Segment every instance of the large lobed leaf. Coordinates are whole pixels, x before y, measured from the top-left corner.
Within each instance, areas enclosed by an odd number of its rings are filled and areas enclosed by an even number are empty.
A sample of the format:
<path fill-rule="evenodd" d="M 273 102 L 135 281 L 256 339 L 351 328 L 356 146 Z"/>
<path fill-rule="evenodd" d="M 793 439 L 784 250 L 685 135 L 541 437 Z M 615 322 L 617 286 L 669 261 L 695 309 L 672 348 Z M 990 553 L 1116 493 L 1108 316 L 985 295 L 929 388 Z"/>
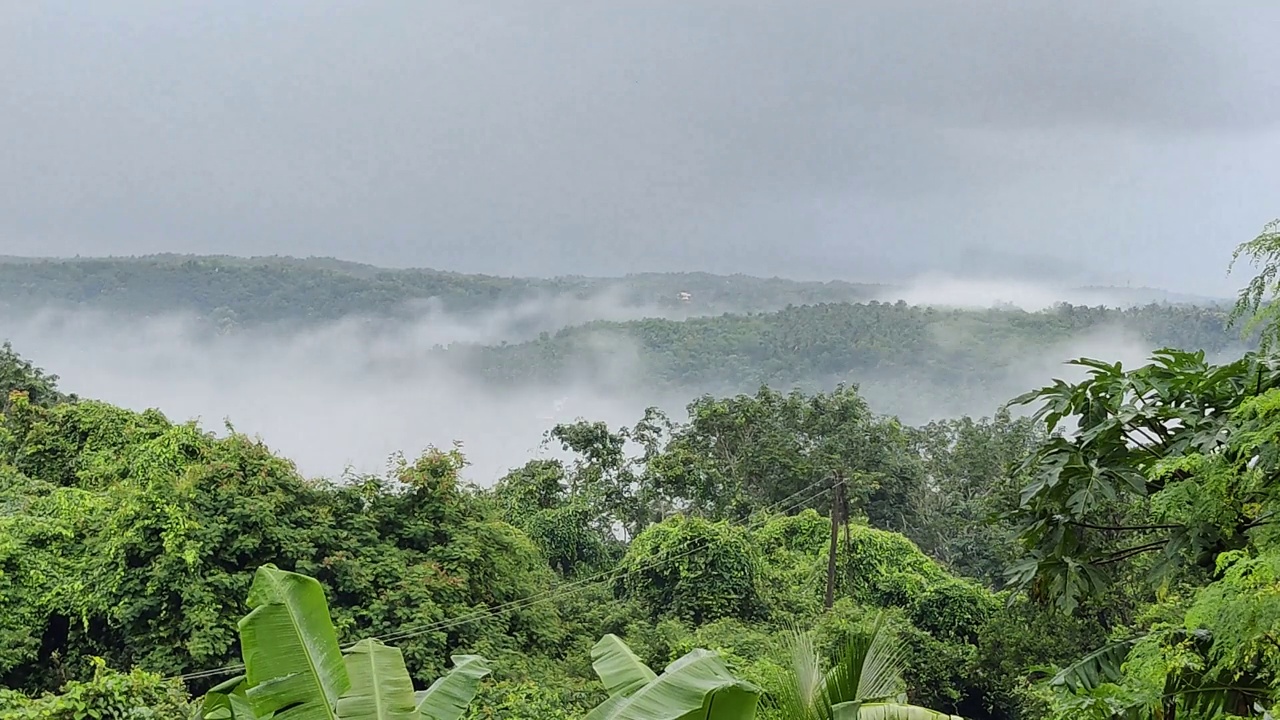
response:
<path fill-rule="evenodd" d="M 257 570 L 247 601 L 252 609 L 239 623 L 246 673 L 246 695 L 256 716 L 282 720 L 337 720 L 336 707 L 339 699 L 350 690 L 351 684 L 320 584 L 313 578 L 265 565 Z"/>
<path fill-rule="evenodd" d="M 785 720 L 948 720 L 955 717 L 925 708 L 906 704 L 902 675 L 907 649 L 888 629 L 882 614 L 868 632 L 861 632 L 852 637 L 834 667 L 824 673 L 812 642 L 806 633 L 793 631 L 786 647 L 791 661 L 788 673 L 775 696 L 777 710 Z"/>
<path fill-rule="evenodd" d="M 837 662 L 826 675 L 823 694 L 826 704 L 831 707 L 848 702 L 870 703 L 891 700 L 902 692 L 904 685 L 902 673 L 906 663 L 906 646 L 895 638 L 888 629 L 883 616 L 879 616 L 869 633 L 859 633 L 850 639 Z"/>

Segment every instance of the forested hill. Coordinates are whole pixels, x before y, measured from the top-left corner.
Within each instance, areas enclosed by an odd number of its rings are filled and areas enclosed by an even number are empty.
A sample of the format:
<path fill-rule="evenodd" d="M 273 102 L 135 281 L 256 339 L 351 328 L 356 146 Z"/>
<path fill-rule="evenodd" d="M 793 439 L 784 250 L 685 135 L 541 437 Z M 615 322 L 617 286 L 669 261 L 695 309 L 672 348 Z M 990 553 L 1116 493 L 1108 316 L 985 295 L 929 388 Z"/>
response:
<path fill-rule="evenodd" d="M 391 269 L 330 258 L 201 256 L 166 254 L 123 258 L 31 258 L 0 256 L 0 310 L 28 311 L 51 307 L 92 309 L 142 316 L 181 311 L 228 328 L 286 321 L 290 323 L 324 322 L 355 315 L 384 317 L 413 311 L 415 304 L 432 298 L 446 311 L 465 314 L 511 307 L 525 301 L 554 298 L 607 302 L 677 316 L 777 310 L 790 305 L 861 302 L 893 296 L 899 288 L 889 285 L 837 281 L 819 282 L 693 272 L 642 273 L 619 277 L 566 276 L 553 278 L 504 277 L 423 269 Z M 1157 303 L 1216 305 L 1216 300 L 1146 288 L 1085 287 L 1072 290 L 1063 299 L 1077 304 L 1118 306 Z"/>
<path fill-rule="evenodd" d="M 389 316 L 411 309 L 413 303 L 435 298 L 445 310 L 462 313 L 489 310 L 539 298 L 569 296 L 584 300 L 604 295 L 620 304 L 676 309 L 689 313 L 776 309 L 787 305 L 865 300 L 874 296 L 883 286 L 842 282 L 811 282 L 699 273 L 645 273 L 616 278 L 579 277 L 535 278 L 503 277 L 422 269 L 390 269 L 326 258 L 308 258 L 157 255 L 133 258 L 39 259 L 0 257 L 0 308 L 84 307 L 140 315 L 184 311 L 225 324 L 250 325 L 280 321 L 326 321 L 354 315 Z M 682 291 L 691 293 L 687 301 L 680 298 Z"/>
<path fill-rule="evenodd" d="M 527 343 L 453 348 L 445 352 L 468 352 L 468 365 L 492 380 L 506 382 L 561 381 L 593 374 L 607 376 L 622 364 L 651 386 L 714 393 L 747 392 L 762 384 L 824 390 L 842 382 L 858 384 L 877 408 L 917 420 L 942 414 L 987 413 L 1025 385 L 1059 374 L 1062 361 L 1084 354 L 1127 352 L 1135 360 L 1160 346 L 1205 350 L 1210 358 L 1242 350 L 1238 330 L 1228 327 L 1225 311 L 1193 306 L 1153 305 L 1122 310 L 1064 305 L 1041 312 L 952 310 L 873 302 L 864 304 L 826 304 L 792 307 L 775 312 L 692 318 L 681 321 L 650 319 L 625 322 L 596 322 L 545 334 Z"/>
<path fill-rule="evenodd" d="M 702 274 L 641 274 L 618 278 L 507 278 L 426 270 L 394 270 L 330 259 L 203 257 L 165 255 L 140 258 L 48 260 L 0 258 L 0 319 L 8 317 L 6 336 L 40 356 L 45 342 L 65 331 L 30 323 L 30 311 L 49 307 L 107 312 L 112 323 L 179 312 L 204 319 L 193 337 L 271 327 L 255 337 L 269 347 L 280 338 L 356 315 L 379 320 L 368 325 L 382 343 L 369 342 L 365 329 L 344 329 L 335 344 L 358 355 L 365 345 L 394 348 L 367 358 L 369 373 L 388 379 L 420 377 L 426 362 L 443 357 L 466 376 L 490 385 L 542 383 L 564 388 L 577 383 L 629 388 L 648 387 L 670 398 L 751 391 L 763 384 L 819 390 L 854 382 L 877 409 L 915 422 L 959 414 L 985 414 L 1034 383 L 1059 374 L 1062 361 L 1084 354 L 1138 358 L 1161 346 L 1206 350 L 1212 356 L 1241 350 L 1237 332 L 1226 327 L 1226 310 L 1212 305 L 1156 303 L 1122 309 L 1065 304 L 1033 313 L 1012 308 L 965 310 L 880 302 L 870 298 L 891 296 L 893 287 Z M 1161 291 L 1080 288 L 1082 298 L 1153 299 Z M 420 305 L 431 297 L 447 312 L 449 322 L 437 324 Z M 450 348 L 431 351 L 401 339 L 425 336 Z"/>

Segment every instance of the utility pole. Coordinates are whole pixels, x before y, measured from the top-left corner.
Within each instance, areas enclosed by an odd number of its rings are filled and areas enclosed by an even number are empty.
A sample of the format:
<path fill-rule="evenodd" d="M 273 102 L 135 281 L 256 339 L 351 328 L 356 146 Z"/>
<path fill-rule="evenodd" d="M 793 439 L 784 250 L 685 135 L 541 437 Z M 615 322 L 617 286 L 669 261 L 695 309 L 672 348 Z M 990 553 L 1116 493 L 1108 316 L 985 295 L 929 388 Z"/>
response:
<path fill-rule="evenodd" d="M 844 544 L 847 553 L 851 545 L 849 522 L 850 518 L 848 497 L 846 492 L 847 488 L 843 478 L 841 476 L 841 482 L 837 492 L 840 505 L 841 521 L 843 525 L 844 533 Z"/>
<path fill-rule="evenodd" d="M 840 472 L 836 472 L 833 476 L 833 494 L 830 513 L 831 527 L 831 532 L 824 608 L 829 609 L 833 607 L 838 544 L 839 525 L 844 519 L 844 480 Z"/>

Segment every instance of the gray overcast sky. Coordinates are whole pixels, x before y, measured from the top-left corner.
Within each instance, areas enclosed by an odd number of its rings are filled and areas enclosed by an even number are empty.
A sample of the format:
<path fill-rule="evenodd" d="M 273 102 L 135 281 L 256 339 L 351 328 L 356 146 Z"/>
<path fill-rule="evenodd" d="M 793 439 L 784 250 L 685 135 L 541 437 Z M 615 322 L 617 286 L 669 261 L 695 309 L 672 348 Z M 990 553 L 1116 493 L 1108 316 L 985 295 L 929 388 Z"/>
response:
<path fill-rule="evenodd" d="M 762 2 L 695 0 L 322 2 L 318 0 L 0 2 L 0 253 L 49 255 L 159 252 L 330 255 L 378 263 L 512 274 L 601 273 L 672 268 L 875 280 L 925 270 L 1043 270 L 1057 266 L 1064 279 L 1143 284 L 1220 294 L 1244 282 L 1224 275 L 1231 248 L 1280 213 L 1276 173 L 1280 156 L 1280 3 L 1104 0 Z"/>

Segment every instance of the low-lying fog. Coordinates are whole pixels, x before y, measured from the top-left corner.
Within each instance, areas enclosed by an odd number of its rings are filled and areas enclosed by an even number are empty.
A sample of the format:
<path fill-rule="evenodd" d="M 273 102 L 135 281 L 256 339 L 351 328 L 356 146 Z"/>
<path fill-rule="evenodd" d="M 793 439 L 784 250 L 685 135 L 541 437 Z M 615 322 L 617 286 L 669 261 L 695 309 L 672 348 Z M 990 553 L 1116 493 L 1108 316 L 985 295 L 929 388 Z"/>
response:
<path fill-rule="evenodd" d="M 412 456 L 432 444 L 445 448 L 457 439 L 471 462 L 466 477 L 486 486 L 510 468 L 540 453 L 543 434 L 556 423 L 581 418 L 606 421 L 612 426 L 633 424 L 648 406 L 658 405 L 678 418 L 698 389 L 660 394 L 639 377 L 635 353 L 616 338 L 601 339 L 610 362 L 599 364 L 570 384 L 526 384 L 513 390 L 488 386 L 468 368 L 466 352 L 430 353 L 432 347 L 457 342 L 482 343 L 515 342 L 542 331 L 595 318 L 621 319 L 668 314 L 655 308 L 625 307 L 604 296 L 590 301 L 555 299 L 527 307 L 515 307 L 463 322 L 425 304 L 413 321 L 346 320 L 307 330 L 261 329 L 214 335 L 207 326 L 180 315 L 129 319 L 93 311 L 50 311 L 18 317 L 0 317 L 0 326 L 17 351 L 60 378 L 64 390 L 137 409 L 155 406 L 176 422 L 198 417 L 204 428 L 221 432 L 224 418 L 242 432 L 259 435 L 275 450 L 294 460 L 304 474 L 338 477 L 348 465 L 358 471 L 379 471 L 395 450 Z M 944 401 L 892 377 L 857 378 L 876 411 L 895 413 L 912 423 L 961 413 L 988 414 L 1009 397 L 1058 377 L 1078 376 L 1061 362 L 1082 355 L 1139 363 L 1150 349 L 1122 333 L 1103 331 L 1072 339 L 1010 363 L 1006 379 L 985 398 Z M 1009 302 L 1039 306 L 1042 298 L 1029 288 L 1023 296 L 970 284 L 950 298 L 936 295 L 948 286 L 933 284 L 933 301 L 967 305 L 994 292 Z"/>
<path fill-rule="evenodd" d="M 136 409 L 157 407 L 173 420 L 199 418 L 204 428 L 219 431 L 226 418 L 240 431 L 259 435 L 274 449 L 294 460 L 304 474 L 335 477 L 348 465 L 358 471 L 380 471 L 395 450 L 412 456 L 432 444 L 446 448 L 457 439 L 471 462 L 467 477 L 485 485 L 538 452 L 543 434 L 555 424 L 581 417 L 631 425 L 649 404 L 679 408 L 684 399 L 654 397 L 629 378 L 625 363 L 614 363 L 605 377 L 585 377 L 581 383 L 551 386 L 530 384 L 515 391 L 490 388 L 466 369 L 465 352 L 453 358 L 425 352 L 440 342 L 481 340 L 474 327 L 459 327 L 433 313 L 416 322 L 372 325 L 353 320 L 297 332 L 254 330 L 214 336 L 197 333 L 198 324 L 183 316 L 128 320 L 88 311 L 42 313 L 23 322 L 6 322 L 6 334 L 20 353 L 59 377 L 62 389 Z M 376 369 L 395 366 L 394 372 Z"/>
<path fill-rule="evenodd" d="M 1097 306 L 1120 308 L 1157 302 L 1195 302 L 1201 304 L 1222 301 L 1218 299 L 1172 293 L 1150 288 L 1117 288 L 1061 286 L 1057 287 L 1015 279 L 977 279 L 957 277 L 941 274 L 926 274 L 900 286 L 886 290 L 878 299 L 884 302 L 904 301 L 909 304 L 983 309 L 997 307 L 1014 307 L 1031 312 L 1046 309 L 1064 302 L 1076 305 Z"/>

